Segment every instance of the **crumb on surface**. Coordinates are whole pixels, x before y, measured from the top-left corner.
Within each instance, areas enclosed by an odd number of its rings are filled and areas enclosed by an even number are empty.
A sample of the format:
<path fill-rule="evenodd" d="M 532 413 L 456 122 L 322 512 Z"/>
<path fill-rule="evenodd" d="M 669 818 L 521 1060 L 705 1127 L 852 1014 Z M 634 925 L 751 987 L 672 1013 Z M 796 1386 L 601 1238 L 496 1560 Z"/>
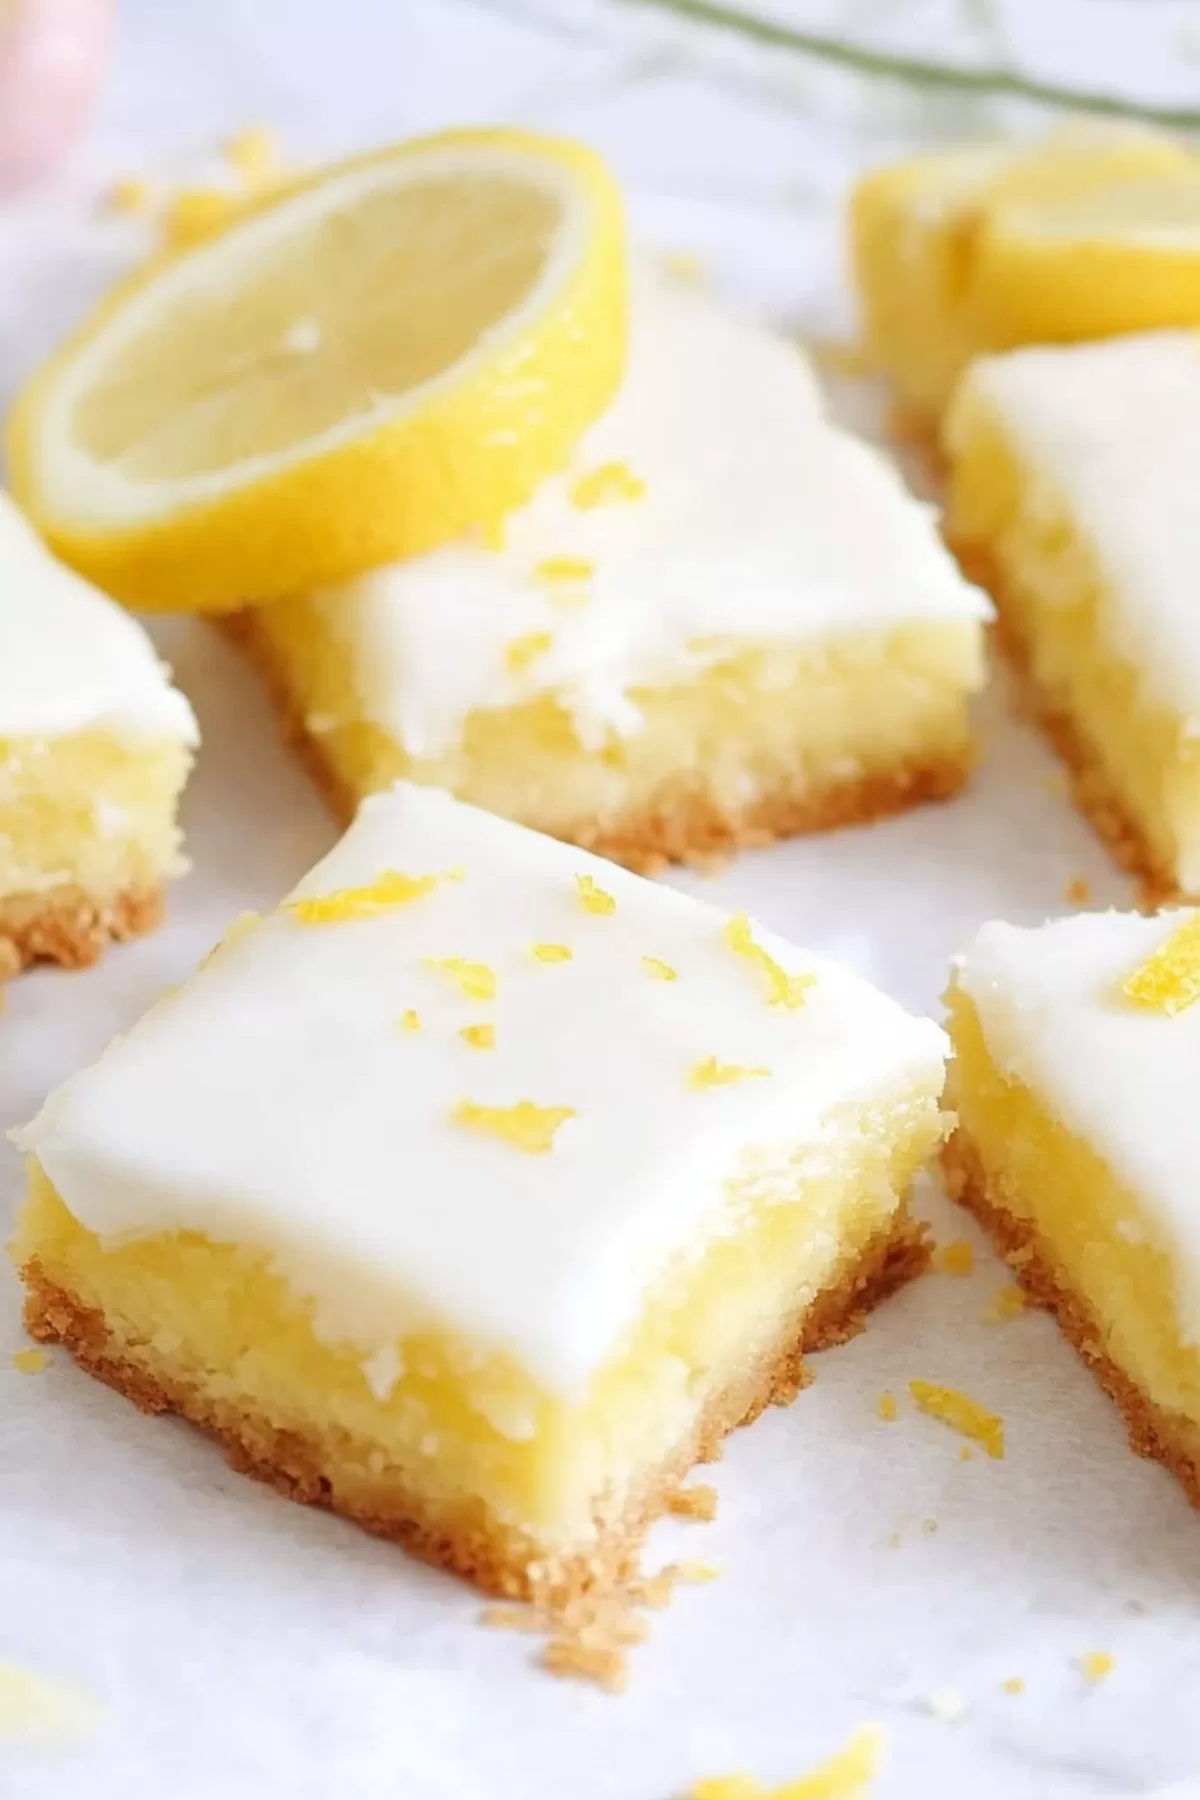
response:
<path fill-rule="evenodd" d="M 876 1408 L 877 1415 L 880 1420 L 887 1422 L 894 1422 L 898 1417 L 898 1405 L 894 1393 L 887 1389 L 879 1397 Z"/>
<path fill-rule="evenodd" d="M 886 1746 L 886 1734 L 877 1724 L 865 1724 L 855 1730 L 841 1750 L 806 1773 L 778 1788 L 765 1789 L 747 1774 L 735 1774 L 702 1780 L 693 1784 L 688 1800 L 865 1800 L 868 1788 L 879 1774 Z"/>
<path fill-rule="evenodd" d="M 1005 1679 L 1001 1684 L 1001 1690 L 1005 1695 L 1015 1696 L 1024 1693 L 1026 1684 L 1023 1678 L 1018 1676 L 1014 1676 Z"/>
<path fill-rule="evenodd" d="M 981 1322 L 988 1325 L 1004 1323 L 1022 1315 L 1027 1309 L 1027 1298 L 1024 1290 L 1016 1284 L 1005 1284 L 999 1288 L 993 1296 L 988 1306 L 981 1315 Z"/>
<path fill-rule="evenodd" d="M 922 1520 L 922 1531 L 924 1535 L 929 1536 L 936 1534 L 938 1527 L 938 1521 L 934 1518 L 926 1518 Z"/>
<path fill-rule="evenodd" d="M 552 1674 L 591 1681 L 607 1692 L 617 1694 L 625 1690 L 628 1679 L 627 1655 L 619 1646 L 588 1645 L 573 1637 L 553 1637 L 546 1645 L 541 1658 L 542 1666 Z"/>
<path fill-rule="evenodd" d="M 668 1496 L 667 1509 L 672 1515 L 704 1522 L 710 1521 L 716 1517 L 718 1506 L 718 1494 L 710 1484 L 694 1484 L 687 1487 L 678 1487 Z"/>
<path fill-rule="evenodd" d="M 1068 882 L 1065 891 L 1065 898 L 1067 902 L 1074 905 L 1085 906 L 1091 901 L 1092 895 L 1091 884 L 1085 876 L 1077 875 Z"/>
<path fill-rule="evenodd" d="M 1078 1659 L 1079 1668 L 1085 1680 L 1093 1684 L 1099 1683 L 1109 1675 L 1115 1666 L 1115 1658 L 1109 1651 L 1093 1650 L 1082 1653 Z"/>
<path fill-rule="evenodd" d="M 934 1267 L 941 1272 L 957 1276 L 969 1276 L 974 1270 L 974 1252 L 972 1244 L 967 1239 L 956 1239 L 935 1249 L 933 1257 Z"/>
<path fill-rule="evenodd" d="M 1004 1425 L 1001 1417 L 989 1411 L 962 1391 L 951 1387 L 915 1379 L 908 1384 L 914 1402 L 921 1411 L 981 1445 L 993 1459 L 1004 1458 Z"/>
<path fill-rule="evenodd" d="M 26 1347 L 13 1352 L 10 1360 L 14 1369 L 25 1374 L 35 1374 L 40 1372 L 48 1365 L 49 1357 L 45 1350 L 33 1347 Z"/>

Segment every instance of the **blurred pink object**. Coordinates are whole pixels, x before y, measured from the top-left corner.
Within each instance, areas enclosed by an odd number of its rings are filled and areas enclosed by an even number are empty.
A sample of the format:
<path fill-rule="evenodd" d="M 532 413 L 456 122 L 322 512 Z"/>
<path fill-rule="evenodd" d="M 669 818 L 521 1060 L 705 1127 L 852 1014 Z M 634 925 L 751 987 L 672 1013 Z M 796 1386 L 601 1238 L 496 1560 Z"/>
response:
<path fill-rule="evenodd" d="M 113 0 L 0 0 L 0 192 L 12 191 L 50 173 L 61 162 L 84 123 L 99 90 L 108 59 L 113 20 Z"/>

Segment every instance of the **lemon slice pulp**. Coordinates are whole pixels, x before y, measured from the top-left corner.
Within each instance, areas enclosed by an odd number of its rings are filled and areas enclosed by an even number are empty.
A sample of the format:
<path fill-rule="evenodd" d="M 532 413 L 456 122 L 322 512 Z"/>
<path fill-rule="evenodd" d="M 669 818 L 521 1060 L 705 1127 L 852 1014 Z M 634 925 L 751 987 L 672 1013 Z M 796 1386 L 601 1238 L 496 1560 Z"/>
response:
<path fill-rule="evenodd" d="M 114 293 L 20 395 L 8 439 L 16 495 L 65 560 L 121 598 L 144 607 L 216 610 L 340 579 L 495 524 L 530 495 L 612 397 L 623 369 L 626 338 L 626 263 L 621 201 L 601 161 L 582 146 L 512 130 L 443 133 L 345 163 L 252 207 L 216 237 L 150 267 Z"/>

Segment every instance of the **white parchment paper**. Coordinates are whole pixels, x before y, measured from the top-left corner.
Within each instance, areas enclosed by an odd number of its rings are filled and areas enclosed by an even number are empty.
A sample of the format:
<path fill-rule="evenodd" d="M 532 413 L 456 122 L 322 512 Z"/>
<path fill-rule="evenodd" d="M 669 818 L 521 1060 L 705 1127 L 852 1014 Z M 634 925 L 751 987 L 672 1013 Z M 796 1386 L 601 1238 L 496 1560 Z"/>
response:
<path fill-rule="evenodd" d="M 722 1500 L 717 1522 L 657 1529 L 647 1564 L 683 1556 L 719 1567 L 718 1582 L 681 1591 L 634 1658 L 631 1691 L 620 1700 L 539 1673 L 528 1638 L 479 1629 L 477 1596 L 338 1521 L 293 1506 L 227 1470 L 213 1446 L 179 1422 L 146 1419 L 56 1355 L 41 1375 L 21 1375 L 7 1359 L 23 1342 L 16 1280 L 0 1270 L 0 1658 L 85 1692 L 100 1711 L 72 1743 L 0 1740 L 2 1800 L 672 1800 L 698 1776 L 741 1768 L 778 1783 L 833 1750 L 860 1721 L 881 1720 L 890 1735 L 879 1800 L 1093 1800 L 1147 1794 L 1200 1775 L 1200 1523 L 1166 1474 L 1130 1454 L 1117 1417 L 1046 1318 L 980 1322 L 1004 1274 L 967 1223 L 927 1188 L 920 1197 L 940 1236 L 971 1236 L 980 1252 L 973 1277 L 929 1276 L 878 1313 L 864 1337 L 820 1360 L 816 1385 L 736 1438 L 711 1476 Z M 796 193 L 830 194 L 903 118 L 896 106 L 794 110 L 795 96 L 711 86 L 656 44 L 630 57 L 563 26 L 543 30 L 470 0 L 414 0 L 401 7 L 216 3 L 194 9 L 129 0 L 110 98 L 72 180 L 45 200 L 0 213 L 0 389 L 11 384 L 133 249 L 137 228 L 95 223 L 95 191 L 108 177 L 162 160 L 191 168 L 222 130 L 265 116 L 311 154 L 452 119 L 509 116 L 593 136 L 618 160 L 641 231 L 666 247 L 703 249 L 731 289 L 767 307 L 842 305 L 829 206 L 795 210 Z M 1064 909 L 1068 882 L 1086 876 L 1098 905 L 1126 900 L 1037 741 L 1012 719 L 1001 682 L 981 710 L 984 763 L 968 795 L 886 824 L 744 856 L 702 891 L 848 963 L 916 1010 L 935 1011 L 954 947 L 988 916 L 1033 922 Z M 167 928 L 84 975 L 38 972 L 13 985 L 0 1021 L 0 1127 L 14 1124 L 200 957 L 239 909 L 269 905 L 334 838 L 330 819 L 278 741 L 261 694 L 229 648 L 202 625 L 182 620 L 157 632 L 200 716 L 206 743 L 184 807 L 194 870 L 176 889 Z M 878 1395 L 917 1376 L 960 1385 L 1006 1418 L 1007 1459 L 959 1458 L 963 1441 L 903 1403 L 895 1424 L 876 1418 Z M 7 1231 L 20 1196 L 18 1160 L 0 1148 L 0 1230 Z M 1092 1649 L 1114 1654 L 1114 1673 L 1092 1687 L 1075 1660 Z M 967 1703 L 956 1723 L 929 1711 L 928 1695 L 949 1688 Z"/>

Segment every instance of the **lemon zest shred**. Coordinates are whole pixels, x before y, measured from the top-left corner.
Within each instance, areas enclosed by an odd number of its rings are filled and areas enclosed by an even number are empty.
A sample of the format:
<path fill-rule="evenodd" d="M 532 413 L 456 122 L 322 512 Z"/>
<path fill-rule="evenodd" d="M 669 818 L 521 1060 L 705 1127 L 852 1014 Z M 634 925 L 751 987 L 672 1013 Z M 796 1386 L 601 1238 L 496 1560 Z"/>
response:
<path fill-rule="evenodd" d="M 868 1724 L 856 1729 L 842 1749 L 808 1773 L 776 1789 L 765 1790 L 749 1776 L 740 1774 L 699 1781 L 692 1787 L 690 1800 L 865 1800 L 867 1787 L 878 1776 L 886 1746 L 886 1736 L 880 1725 Z"/>
<path fill-rule="evenodd" d="M 602 464 L 578 478 L 571 490 L 571 503 L 580 510 L 590 510 L 602 505 L 614 502 L 631 502 L 639 500 L 645 494 L 645 482 L 632 471 L 626 461 L 614 460 Z"/>
<path fill-rule="evenodd" d="M 173 195 L 166 209 L 162 224 L 162 234 L 165 247 L 172 250 L 186 248 L 215 236 L 226 227 L 241 209 L 242 202 L 239 196 L 225 189 L 214 187 L 183 188 Z"/>
<path fill-rule="evenodd" d="M 1024 1678 L 1017 1676 L 1005 1678 L 1001 1685 L 1001 1691 L 1007 1695 L 1014 1696 L 1024 1693 L 1026 1685 Z"/>
<path fill-rule="evenodd" d="M 335 890 L 325 895 L 304 897 L 285 901 L 282 910 L 295 916 L 301 924 L 314 925 L 373 916 L 408 905 L 432 892 L 441 881 L 459 878 L 455 874 L 410 876 L 391 869 L 383 871 L 375 881 L 363 886 Z"/>
<path fill-rule="evenodd" d="M 876 1409 L 879 1420 L 887 1422 L 894 1422 L 898 1417 L 898 1405 L 894 1393 L 886 1389 L 879 1397 Z"/>
<path fill-rule="evenodd" d="M 588 913 L 604 916 L 610 915 L 616 911 L 616 900 L 611 894 L 600 888 L 591 876 L 586 874 L 580 874 L 575 877 L 581 905 Z"/>
<path fill-rule="evenodd" d="M 496 1032 L 494 1024 L 486 1022 L 466 1026 L 461 1029 L 459 1035 L 471 1047 L 482 1050 L 495 1048 Z"/>
<path fill-rule="evenodd" d="M 1123 984 L 1123 993 L 1141 1006 L 1173 1016 L 1187 1009 L 1200 998 L 1200 912 L 1196 912 L 1175 929 L 1156 951 L 1127 977 Z"/>
<path fill-rule="evenodd" d="M 938 1246 L 934 1254 L 934 1265 L 939 1271 L 956 1276 L 969 1276 L 974 1270 L 974 1248 L 968 1239 L 956 1239 L 944 1245 Z"/>
<path fill-rule="evenodd" d="M 644 967 L 652 978 L 666 982 L 675 982 L 678 978 L 678 973 L 674 967 L 661 959 L 651 956 L 643 956 L 641 960 Z"/>
<path fill-rule="evenodd" d="M 132 176 L 118 179 L 109 189 L 105 199 L 105 207 L 108 212 L 121 216 L 131 216 L 147 213 L 154 204 L 155 190 L 152 183 L 141 177 Z"/>
<path fill-rule="evenodd" d="M 770 1077 L 771 1072 L 767 1067 L 730 1064 L 721 1064 L 714 1055 L 710 1055 L 693 1066 L 688 1074 L 687 1086 L 694 1091 L 704 1091 L 716 1087 L 734 1085 L 746 1079 Z"/>
<path fill-rule="evenodd" d="M 424 959 L 424 967 L 444 972 L 456 982 L 464 996 L 471 999 L 490 1000 L 495 998 L 498 985 L 496 972 L 485 964 L 454 956 L 440 958 L 428 957 Z"/>
<path fill-rule="evenodd" d="M 421 1028 L 421 1021 L 419 1013 L 414 1009 L 407 1009 L 403 1014 L 401 1020 L 401 1029 L 411 1033 L 419 1032 Z"/>
<path fill-rule="evenodd" d="M 509 1107 L 488 1106 L 463 1098 L 451 1114 L 454 1122 L 481 1133 L 496 1136 L 526 1154 L 543 1154 L 552 1149 L 556 1133 L 563 1123 L 577 1116 L 575 1108 L 556 1106 L 544 1107 L 524 1099 Z"/>
<path fill-rule="evenodd" d="M 733 915 L 726 921 L 723 934 L 728 947 L 760 969 L 767 976 L 769 1004 L 795 1009 L 804 1005 L 808 990 L 815 984 L 817 977 L 814 973 L 790 974 L 754 939 L 750 921 L 746 913 Z"/>
<path fill-rule="evenodd" d="M 1106 1678 L 1112 1671 L 1115 1666 L 1115 1658 L 1109 1651 L 1093 1651 L 1083 1652 L 1077 1660 L 1081 1673 L 1088 1682 L 1095 1684 Z"/>
<path fill-rule="evenodd" d="M 26 1347 L 12 1353 L 11 1362 L 14 1369 L 26 1374 L 36 1374 L 45 1369 L 49 1361 L 46 1351 L 35 1347 Z"/>
<path fill-rule="evenodd" d="M 509 641 L 505 647 L 505 662 L 508 672 L 515 675 L 527 671 L 535 661 L 549 652 L 553 644 L 552 634 L 544 631 L 531 633 Z"/>
<path fill-rule="evenodd" d="M 537 942 L 532 946 L 531 953 L 536 960 L 545 964 L 555 964 L 573 960 L 573 952 L 569 946 L 550 942 Z"/>
<path fill-rule="evenodd" d="M 586 582 L 595 574 L 594 564 L 591 559 L 572 555 L 556 555 L 544 559 L 534 566 L 534 576 L 539 582 L 552 586 L 568 583 Z"/>
<path fill-rule="evenodd" d="M 260 190 L 276 181 L 284 171 L 277 135 L 269 127 L 258 125 L 249 127 L 235 134 L 223 147 L 224 156 L 247 190 Z"/>
<path fill-rule="evenodd" d="M 951 1387 L 916 1379 L 909 1382 L 909 1391 L 918 1409 L 981 1445 L 993 1459 L 1002 1459 L 1004 1455 L 1004 1430 L 1002 1417 L 992 1413 L 962 1391 Z"/>
<path fill-rule="evenodd" d="M 989 1325 L 1005 1323 L 1023 1314 L 1027 1308 L 1027 1298 L 1023 1289 L 1015 1284 L 1005 1284 L 996 1291 L 988 1307 L 981 1316 L 981 1322 Z"/>

